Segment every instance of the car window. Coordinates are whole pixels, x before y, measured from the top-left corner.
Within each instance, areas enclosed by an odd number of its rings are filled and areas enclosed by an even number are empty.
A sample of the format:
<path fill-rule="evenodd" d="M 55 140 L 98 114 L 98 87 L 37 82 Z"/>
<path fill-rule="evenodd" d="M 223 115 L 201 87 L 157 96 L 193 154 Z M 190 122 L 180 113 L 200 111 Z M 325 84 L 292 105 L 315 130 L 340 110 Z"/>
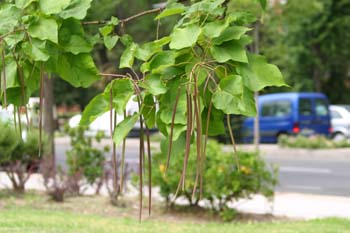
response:
<path fill-rule="evenodd" d="M 301 98 L 300 97 L 299 104 L 299 111 L 300 115 L 307 116 L 313 115 L 312 114 L 312 106 L 311 99 Z"/>
<path fill-rule="evenodd" d="M 315 111 L 317 116 L 326 116 L 328 115 L 328 111 L 327 109 L 328 107 L 326 101 L 323 99 L 316 99 L 315 104 Z"/>
<path fill-rule="evenodd" d="M 262 104 L 261 116 L 266 117 L 270 116 L 271 117 L 282 117 L 289 116 L 291 113 L 291 102 L 286 100 L 282 100 L 280 101 L 276 101 Z"/>
<path fill-rule="evenodd" d="M 331 110 L 331 115 L 332 119 L 341 119 L 342 118 L 340 113 L 339 112 L 335 110 Z"/>

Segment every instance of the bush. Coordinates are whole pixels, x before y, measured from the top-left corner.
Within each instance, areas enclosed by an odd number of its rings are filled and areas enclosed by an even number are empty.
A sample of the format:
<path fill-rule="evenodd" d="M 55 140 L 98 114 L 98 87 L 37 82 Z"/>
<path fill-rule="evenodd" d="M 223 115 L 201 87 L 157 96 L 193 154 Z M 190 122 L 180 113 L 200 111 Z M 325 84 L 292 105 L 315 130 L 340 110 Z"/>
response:
<path fill-rule="evenodd" d="M 270 171 L 263 160 L 256 153 L 238 152 L 240 170 L 238 168 L 232 153 L 224 152 L 222 146 L 214 141 L 209 141 L 207 145 L 202 198 L 210 202 L 210 207 L 216 211 L 220 211 L 223 218 L 228 219 L 235 216 L 235 211 L 228 208 L 228 203 L 243 197 L 248 198 L 253 194 L 261 194 L 267 197 L 273 196 L 274 192 L 274 188 L 277 183 L 277 170 Z M 166 175 L 165 172 L 166 153 L 158 153 L 153 155 L 152 161 L 155 166 L 152 172 L 152 181 L 154 186 L 160 186 L 160 192 L 162 196 L 166 198 L 167 202 L 172 202 L 180 179 L 183 166 L 183 154 L 173 155 L 170 162 L 170 166 Z M 178 197 L 183 197 L 187 199 L 190 205 L 198 205 L 200 195 L 198 189 L 192 200 L 193 188 L 196 176 L 196 150 L 194 145 L 190 153 L 184 190 L 180 190 Z"/>
<path fill-rule="evenodd" d="M 110 148 L 106 147 L 102 150 L 93 147 L 92 142 L 94 139 L 99 143 L 104 136 L 102 132 L 97 134 L 95 137 L 86 136 L 85 132 L 87 128 L 80 126 L 74 128 L 70 128 L 66 126 L 65 130 L 69 135 L 71 139 L 71 149 L 66 152 L 68 169 L 68 174 L 67 174 L 70 179 L 70 185 L 69 187 L 71 192 L 76 194 L 80 194 L 81 190 L 81 182 L 85 179 L 88 185 L 93 185 L 98 182 L 99 184 L 96 191 L 98 193 L 100 188 L 103 181 L 105 159 L 104 152 L 108 152 Z"/>
<path fill-rule="evenodd" d="M 39 153 L 39 132 L 33 129 L 27 132 L 26 138 L 22 139 L 19 134 L 11 123 L 4 123 L 0 122 L 0 127 L 1 131 L 0 138 L 0 161 L 2 169 L 5 171 L 11 182 L 14 190 L 18 192 L 25 192 L 25 184 L 33 173 L 37 170 L 40 162 Z M 44 136 L 41 145 L 43 152 L 47 149 L 44 145 L 47 145 L 46 141 L 46 137 Z"/>
<path fill-rule="evenodd" d="M 296 136 L 292 136 L 283 135 L 278 138 L 278 144 L 282 147 L 296 148 L 315 149 L 326 149 L 339 148 L 350 147 L 350 142 L 346 140 L 338 141 L 334 141 L 320 135 L 312 136 L 308 137 L 300 135 Z"/>

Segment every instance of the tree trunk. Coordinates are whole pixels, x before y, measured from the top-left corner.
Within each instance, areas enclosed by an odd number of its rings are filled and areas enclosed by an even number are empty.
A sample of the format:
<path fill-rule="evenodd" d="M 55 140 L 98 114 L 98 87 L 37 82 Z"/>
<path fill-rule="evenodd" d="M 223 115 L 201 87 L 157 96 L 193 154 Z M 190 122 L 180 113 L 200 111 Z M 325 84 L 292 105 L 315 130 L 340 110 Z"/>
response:
<path fill-rule="evenodd" d="M 256 103 L 256 108 L 257 114 L 255 118 L 254 119 L 254 143 L 255 151 L 257 152 L 259 151 L 260 135 L 259 116 L 258 100 L 259 94 L 260 93 L 256 92 L 255 91 L 254 96 Z M 257 54 L 259 53 L 259 27 L 260 23 L 258 21 L 255 25 L 254 34 L 254 43 L 253 52 Z"/>
<path fill-rule="evenodd" d="M 54 170 L 55 166 L 55 157 L 54 136 L 55 127 L 54 112 L 54 104 L 53 83 L 54 81 L 52 77 L 45 76 L 44 79 L 44 92 L 43 121 L 44 119 L 43 125 L 43 129 L 48 139 L 48 149 L 45 154 L 45 158 L 44 158 L 48 163 L 50 167 Z"/>

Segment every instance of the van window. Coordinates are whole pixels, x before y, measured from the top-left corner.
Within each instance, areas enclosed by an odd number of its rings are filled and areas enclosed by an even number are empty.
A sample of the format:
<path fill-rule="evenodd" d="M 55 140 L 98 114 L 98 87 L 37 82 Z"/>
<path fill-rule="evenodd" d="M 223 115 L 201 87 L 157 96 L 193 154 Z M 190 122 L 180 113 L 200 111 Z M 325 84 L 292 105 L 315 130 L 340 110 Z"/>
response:
<path fill-rule="evenodd" d="M 342 117 L 339 112 L 338 112 L 335 110 L 331 110 L 331 117 L 334 119 L 341 119 Z"/>
<path fill-rule="evenodd" d="M 300 115 L 307 116 L 313 115 L 312 114 L 312 106 L 311 99 L 301 98 L 300 97 L 299 104 L 299 109 Z"/>
<path fill-rule="evenodd" d="M 319 116 L 327 116 L 328 114 L 326 101 L 323 99 L 316 99 L 315 106 L 316 115 Z"/>
<path fill-rule="evenodd" d="M 261 116 L 266 117 L 280 117 L 289 116 L 291 112 L 291 102 L 287 100 L 283 100 L 279 101 L 276 101 L 262 104 Z"/>

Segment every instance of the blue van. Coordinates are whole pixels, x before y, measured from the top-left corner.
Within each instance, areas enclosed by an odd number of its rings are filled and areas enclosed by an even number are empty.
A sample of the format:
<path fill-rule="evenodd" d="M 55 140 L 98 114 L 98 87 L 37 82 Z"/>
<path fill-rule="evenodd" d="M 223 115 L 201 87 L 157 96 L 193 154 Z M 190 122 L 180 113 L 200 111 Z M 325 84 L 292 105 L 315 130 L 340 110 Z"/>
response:
<path fill-rule="evenodd" d="M 275 143 L 280 135 L 294 135 L 301 134 L 306 136 L 316 134 L 330 136 L 332 130 L 330 120 L 329 103 L 327 97 L 321 93 L 278 93 L 274 94 L 261 95 L 258 100 L 260 131 L 260 141 L 264 143 Z M 246 118 L 243 124 L 243 142 L 252 142 L 253 138 L 254 118 L 250 117 L 251 118 Z"/>

